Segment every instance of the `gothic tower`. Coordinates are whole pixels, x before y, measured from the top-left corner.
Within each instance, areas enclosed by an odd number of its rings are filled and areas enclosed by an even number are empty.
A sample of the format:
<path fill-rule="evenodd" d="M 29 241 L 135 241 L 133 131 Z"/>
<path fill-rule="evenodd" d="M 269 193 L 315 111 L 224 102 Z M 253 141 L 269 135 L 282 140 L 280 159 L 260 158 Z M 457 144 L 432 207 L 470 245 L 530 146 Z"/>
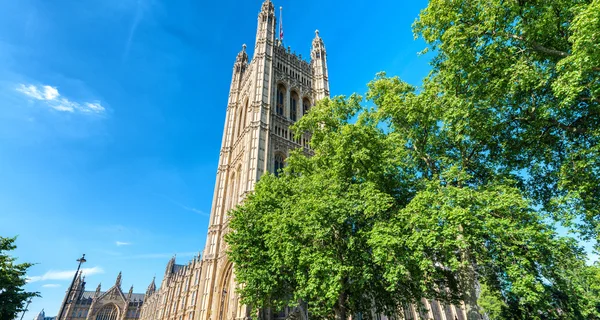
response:
<path fill-rule="evenodd" d="M 307 112 L 316 101 L 329 96 L 329 89 L 325 45 L 317 32 L 312 44 L 311 61 L 307 62 L 284 46 L 281 39 L 276 39 L 276 20 L 274 6 L 270 0 L 265 0 L 259 13 L 253 56 L 249 63 L 245 44 L 235 59 L 227 107 L 226 116 L 206 245 L 204 252 L 202 273 L 203 297 L 200 303 L 198 319 L 209 320 L 241 319 L 249 316 L 245 307 L 239 303 L 235 290 L 236 286 L 232 263 L 227 260 L 223 237 L 228 231 L 228 211 L 240 203 L 253 188 L 262 175 L 268 172 L 277 173 L 282 168 L 290 150 L 300 148 L 308 152 L 308 136 L 295 138 L 289 127 Z"/>

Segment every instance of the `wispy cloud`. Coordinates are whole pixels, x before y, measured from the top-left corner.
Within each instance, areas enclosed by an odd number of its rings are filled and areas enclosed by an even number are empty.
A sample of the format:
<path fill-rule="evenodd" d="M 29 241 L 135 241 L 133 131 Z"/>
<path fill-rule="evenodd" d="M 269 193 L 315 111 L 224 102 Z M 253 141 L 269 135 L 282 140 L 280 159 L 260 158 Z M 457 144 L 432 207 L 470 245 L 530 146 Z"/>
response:
<path fill-rule="evenodd" d="M 208 214 L 202 210 L 187 206 L 179 203 L 175 203 L 185 210 L 197 213 L 201 215 L 209 216 L 208 215 Z"/>
<path fill-rule="evenodd" d="M 143 17 L 143 15 L 142 0 L 137 0 L 136 8 L 135 10 L 135 14 L 131 25 L 129 31 L 128 36 L 123 55 L 123 59 L 124 61 L 127 57 L 129 53 L 131 45 L 137 28 Z"/>
<path fill-rule="evenodd" d="M 205 216 L 209 216 L 209 214 L 204 211 L 200 209 L 195 208 L 185 205 L 170 198 L 164 195 L 158 194 L 157 195 L 161 197 L 162 197 L 168 201 L 176 205 L 185 210 L 199 214 Z"/>
<path fill-rule="evenodd" d="M 59 271 L 51 270 L 40 276 L 29 276 L 27 280 L 30 283 L 39 281 L 52 280 L 67 280 L 72 278 L 77 270 L 71 270 Z M 91 276 L 91 275 L 104 273 L 104 270 L 100 267 L 96 266 L 91 268 L 81 268 L 83 275 Z"/>
<path fill-rule="evenodd" d="M 48 107 L 57 111 L 73 113 L 75 112 L 91 114 L 103 114 L 107 110 L 98 102 L 83 102 L 81 103 L 73 101 L 61 95 L 56 87 L 46 85 L 38 86 L 31 84 L 20 84 L 15 90 L 29 97 L 40 101 Z"/>
<path fill-rule="evenodd" d="M 59 287 L 62 285 L 58 284 L 45 284 L 41 286 L 44 288 L 54 288 Z"/>
<path fill-rule="evenodd" d="M 133 244 L 129 242 L 127 242 L 117 241 L 115 242 L 116 246 L 127 246 Z"/>

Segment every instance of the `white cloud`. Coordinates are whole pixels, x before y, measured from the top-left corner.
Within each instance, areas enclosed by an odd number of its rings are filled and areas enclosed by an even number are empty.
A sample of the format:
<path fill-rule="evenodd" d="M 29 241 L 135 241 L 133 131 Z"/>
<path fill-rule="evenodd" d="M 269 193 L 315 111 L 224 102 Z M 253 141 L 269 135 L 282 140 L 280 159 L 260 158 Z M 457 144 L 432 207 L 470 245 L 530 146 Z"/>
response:
<path fill-rule="evenodd" d="M 27 85 L 25 84 L 20 84 L 16 89 L 16 91 L 20 92 L 27 96 L 43 102 L 47 106 L 56 111 L 73 113 L 75 112 L 103 114 L 107 109 L 98 102 L 85 102 L 79 103 L 71 100 L 63 96 L 61 96 L 57 88 L 47 85 L 39 86 L 39 87 L 32 84 Z"/>
<path fill-rule="evenodd" d="M 34 98 L 39 100 L 43 100 L 44 98 L 40 92 L 38 90 L 36 86 L 32 85 L 27 86 L 23 84 L 21 84 L 16 90 L 26 95 Z"/>
<path fill-rule="evenodd" d="M 65 280 L 72 279 L 76 271 L 76 270 L 57 271 L 53 270 L 49 270 L 44 274 L 40 276 L 29 276 L 27 280 L 29 283 L 33 282 L 49 280 Z M 95 266 L 97 267 L 85 268 L 81 268 L 83 275 L 91 276 L 91 275 L 104 273 L 104 271 L 101 267 Z"/>
<path fill-rule="evenodd" d="M 56 99 L 59 95 L 57 88 L 56 87 L 46 86 L 48 85 L 44 86 L 43 85 L 44 92 L 44 96 L 45 100 L 52 100 Z"/>
<path fill-rule="evenodd" d="M 105 108 L 98 103 L 97 102 L 95 103 L 85 103 L 85 105 L 88 109 L 98 113 L 101 112 L 105 111 Z"/>
<path fill-rule="evenodd" d="M 131 243 L 130 242 L 126 242 L 116 241 L 115 245 L 116 244 L 118 246 L 122 246 L 131 245 Z"/>
<path fill-rule="evenodd" d="M 74 112 L 74 108 L 70 106 L 65 106 L 61 104 L 62 105 L 52 106 L 52 108 L 59 111 Z"/>
<path fill-rule="evenodd" d="M 62 285 L 58 284 L 45 284 L 41 286 L 44 288 L 54 288 L 59 287 Z"/>

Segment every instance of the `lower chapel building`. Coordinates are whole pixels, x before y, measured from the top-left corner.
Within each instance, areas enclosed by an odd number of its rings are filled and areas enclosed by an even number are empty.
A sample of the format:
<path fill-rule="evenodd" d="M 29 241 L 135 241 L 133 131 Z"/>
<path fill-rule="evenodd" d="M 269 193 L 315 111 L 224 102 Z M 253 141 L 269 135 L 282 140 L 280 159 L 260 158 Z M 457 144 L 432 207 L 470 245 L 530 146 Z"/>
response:
<path fill-rule="evenodd" d="M 292 149 L 303 148 L 308 154 L 308 135 L 295 139 L 288 128 L 307 112 L 315 102 L 329 96 L 329 87 L 326 49 L 318 31 L 313 39 L 309 62 L 285 48 L 281 40 L 276 38 L 276 20 L 273 3 L 269 0 L 265 0 L 260 10 L 253 55 L 250 61 L 244 45 L 235 60 L 229 96 L 206 244 L 202 257 L 196 257 L 184 265 L 176 264 L 175 258 L 169 260 L 159 290 L 152 281 L 145 294 L 123 293 L 120 288 L 120 275 L 115 286 L 102 293 L 99 288 L 94 292 L 85 291 L 79 282 L 75 286 L 75 292 L 68 293 L 76 303 L 69 303 L 61 320 L 134 320 L 221 320 L 246 319 L 250 317 L 249 309 L 240 303 L 236 291 L 236 281 L 231 262 L 227 259 L 223 237 L 228 229 L 228 211 L 243 200 L 265 172 L 276 172 L 283 167 L 285 159 Z M 398 312 L 401 319 L 441 319 L 445 320 L 466 319 L 464 308 L 452 305 L 444 305 L 434 301 L 422 301 L 428 310 L 422 312 L 412 306 Z M 260 316 L 267 319 L 295 318 L 306 320 L 307 314 L 299 308 L 276 313 L 266 312 Z"/>

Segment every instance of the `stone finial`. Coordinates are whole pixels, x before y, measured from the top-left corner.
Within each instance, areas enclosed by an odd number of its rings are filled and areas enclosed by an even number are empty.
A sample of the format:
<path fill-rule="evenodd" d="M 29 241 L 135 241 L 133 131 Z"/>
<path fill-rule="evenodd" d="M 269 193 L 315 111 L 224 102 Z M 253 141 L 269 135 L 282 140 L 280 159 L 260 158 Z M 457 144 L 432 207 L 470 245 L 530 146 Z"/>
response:
<path fill-rule="evenodd" d="M 122 274 L 120 271 L 116 279 L 115 286 L 120 287 L 121 287 L 121 282 Z"/>
<path fill-rule="evenodd" d="M 95 294 L 94 296 L 97 297 L 100 295 L 101 289 L 101 283 L 99 283 L 96 289 Z"/>

